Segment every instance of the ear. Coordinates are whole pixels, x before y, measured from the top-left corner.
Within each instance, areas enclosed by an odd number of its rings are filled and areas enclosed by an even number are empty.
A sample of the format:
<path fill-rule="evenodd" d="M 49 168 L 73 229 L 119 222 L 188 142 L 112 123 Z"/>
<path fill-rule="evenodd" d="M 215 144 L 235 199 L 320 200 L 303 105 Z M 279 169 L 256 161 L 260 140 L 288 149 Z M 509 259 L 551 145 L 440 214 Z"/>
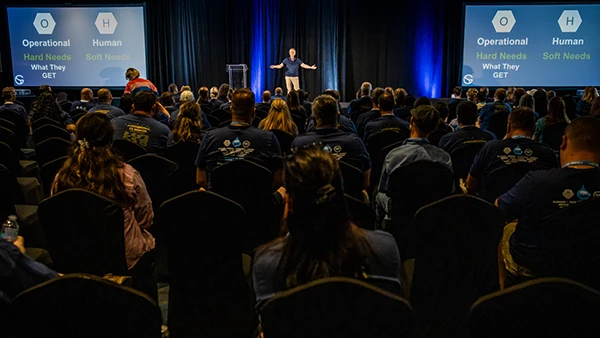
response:
<path fill-rule="evenodd" d="M 567 147 L 568 143 L 568 140 L 566 135 L 563 135 L 562 137 L 562 141 L 560 147 L 559 146 L 560 151 L 565 151 Z"/>

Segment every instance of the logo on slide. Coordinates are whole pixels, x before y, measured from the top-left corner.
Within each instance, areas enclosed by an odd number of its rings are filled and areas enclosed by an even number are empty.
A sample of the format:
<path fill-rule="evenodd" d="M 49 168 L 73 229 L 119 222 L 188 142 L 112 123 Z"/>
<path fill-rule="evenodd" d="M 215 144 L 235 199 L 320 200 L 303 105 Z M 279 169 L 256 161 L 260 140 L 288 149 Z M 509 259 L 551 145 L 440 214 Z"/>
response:
<path fill-rule="evenodd" d="M 467 85 L 471 85 L 473 82 L 473 75 L 471 74 L 467 74 L 465 75 L 464 75 L 463 79 L 463 83 Z"/>
<path fill-rule="evenodd" d="M 516 20 L 511 10 L 498 10 L 495 15 L 492 21 L 494 28 L 497 33 L 509 33 L 512 29 L 516 22 Z"/>
<path fill-rule="evenodd" d="M 41 35 L 47 35 L 52 34 L 55 27 L 56 23 L 50 13 L 37 13 L 34 20 L 33 24 L 37 31 Z"/>
<path fill-rule="evenodd" d="M 14 79 L 15 85 L 19 85 L 17 86 L 23 85 L 25 81 L 24 82 L 24 77 L 21 75 L 19 74 L 14 77 Z"/>
<path fill-rule="evenodd" d="M 562 32 L 569 32 L 567 33 L 577 32 L 578 29 L 582 22 L 582 19 L 580 15 L 578 10 L 564 10 L 558 20 L 558 23 Z"/>
<path fill-rule="evenodd" d="M 112 12 L 105 12 L 103 13 L 99 13 L 95 21 L 95 24 L 100 34 L 113 34 L 115 31 L 118 23 Z"/>

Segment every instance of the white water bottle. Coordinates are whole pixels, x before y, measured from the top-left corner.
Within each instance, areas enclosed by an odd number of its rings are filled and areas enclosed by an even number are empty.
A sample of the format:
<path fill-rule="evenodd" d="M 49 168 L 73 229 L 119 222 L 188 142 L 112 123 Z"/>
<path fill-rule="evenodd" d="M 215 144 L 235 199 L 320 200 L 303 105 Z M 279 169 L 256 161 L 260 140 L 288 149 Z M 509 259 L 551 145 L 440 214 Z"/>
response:
<path fill-rule="evenodd" d="M 10 242 L 14 242 L 17 238 L 19 231 L 19 226 L 17 221 L 17 217 L 14 215 L 10 215 L 6 221 L 2 224 L 1 234 L 3 239 L 4 239 Z"/>

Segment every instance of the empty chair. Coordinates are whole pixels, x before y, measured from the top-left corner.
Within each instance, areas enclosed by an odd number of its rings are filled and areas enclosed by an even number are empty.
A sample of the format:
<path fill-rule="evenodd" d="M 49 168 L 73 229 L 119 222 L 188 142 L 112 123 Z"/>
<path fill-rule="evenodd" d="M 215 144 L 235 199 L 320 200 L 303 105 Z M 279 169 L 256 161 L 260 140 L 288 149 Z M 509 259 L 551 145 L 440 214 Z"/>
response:
<path fill-rule="evenodd" d="M 59 333 L 64 338 L 87 337 L 120 337 L 124 338 L 139 337 L 161 337 L 161 316 L 160 309 L 155 302 L 141 292 L 92 275 L 78 274 L 69 274 L 43 283 L 25 291 L 15 298 L 12 305 L 13 320 L 17 335 L 21 337 L 47 337 L 50 332 Z"/>
<path fill-rule="evenodd" d="M 255 312 L 251 302 L 251 293 L 243 273 L 242 260 L 242 242 L 244 210 L 239 204 L 211 192 L 195 191 L 178 196 L 163 203 L 157 215 L 158 222 L 165 225 L 167 229 L 167 239 L 169 278 L 169 316 L 168 323 L 170 334 L 175 337 L 249 337 L 256 326 Z"/>
<path fill-rule="evenodd" d="M 482 185 L 480 197 L 493 204 L 497 198 L 509 190 L 522 178 L 530 171 L 540 169 L 532 164 L 523 162 L 505 166 L 494 170 L 482 179 Z"/>
<path fill-rule="evenodd" d="M 427 205 L 418 210 L 415 215 L 414 224 L 416 231 L 416 249 L 410 301 L 416 316 L 416 332 L 422 337 L 466 337 L 464 325 L 470 306 L 477 298 L 497 289 L 498 272 L 497 265 L 497 249 L 504 225 L 504 217 L 499 208 L 477 197 L 462 194 L 447 197 Z"/>
<path fill-rule="evenodd" d="M 488 125 L 487 130 L 495 134 L 497 139 L 502 140 L 506 134 L 507 130 L 508 119 L 510 112 L 506 110 L 502 110 L 497 112 L 496 112 L 489 116 Z"/>
<path fill-rule="evenodd" d="M 147 152 L 145 148 L 139 145 L 124 139 L 113 140 L 112 146 L 115 151 L 120 155 L 121 155 L 126 162 L 134 158 L 147 154 Z"/>
<path fill-rule="evenodd" d="M 72 104 L 72 102 L 68 100 L 62 100 L 64 101 L 60 101 L 59 104 L 62 110 L 66 112 L 69 112 L 71 108 Z"/>
<path fill-rule="evenodd" d="M 14 155 L 12 150 L 10 146 L 4 142 L 0 142 L 0 164 L 4 165 L 10 172 L 11 174 L 16 175 L 19 171 L 19 163 L 18 158 Z"/>
<path fill-rule="evenodd" d="M 20 159 L 24 159 L 24 156 L 21 150 L 17 135 L 10 130 L 0 126 L 0 142 L 7 144 L 11 148 L 13 155 L 17 161 Z"/>
<path fill-rule="evenodd" d="M 208 113 L 207 114 L 207 115 L 211 115 L 219 120 L 219 123 L 223 123 L 224 121 L 231 120 L 231 115 L 229 112 L 222 109 L 216 109 Z M 212 121 L 211 124 L 212 126 Z"/>
<path fill-rule="evenodd" d="M 281 130 L 273 129 L 274 130 L 270 130 L 275 136 L 277 139 L 279 143 L 281 150 L 283 154 L 287 154 L 291 153 L 291 145 L 295 137 L 292 135 L 285 132 Z"/>
<path fill-rule="evenodd" d="M 0 126 L 9 130 L 16 134 L 18 133 L 18 130 L 16 124 L 6 119 L 2 118 L 0 118 Z"/>
<path fill-rule="evenodd" d="M 44 125 L 34 130 L 33 135 L 33 140 L 36 145 L 47 139 L 55 137 L 57 138 L 61 138 L 65 140 L 70 142 L 71 140 L 70 134 L 62 127 L 58 127 L 54 125 Z"/>
<path fill-rule="evenodd" d="M 466 144 L 460 147 L 455 148 L 450 154 L 452 162 L 454 177 L 457 182 L 461 179 L 466 180 L 475 157 L 484 145 L 486 143 L 483 142 L 479 143 L 472 143 Z"/>
<path fill-rule="evenodd" d="M 449 133 L 449 131 L 445 129 L 436 129 L 427 136 L 428 141 L 433 145 L 438 146 L 440 141 L 443 136 Z"/>
<path fill-rule="evenodd" d="M 68 189 L 42 201 L 38 208 L 38 214 L 49 244 L 49 250 L 55 269 L 63 273 L 78 272 L 90 273 L 101 276 L 110 273 L 121 275 L 127 275 L 128 271 L 125 258 L 124 239 L 124 216 L 121 206 L 102 196 L 83 189 Z"/>
<path fill-rule="evenodd" d="M 135 158 L 127 162 L 138 171 L 144 180 L 148 193 L 152 201 L 153 207 L 157 211 L 161 203 L 170 198 L 173 197 L 173 190 L 171 184 L 171 176 L 175 173 L 178 168 L 177 164 L 165 158 L 152 154 L 147 154 Z"/>
<path fill-rule="evenodd" d="M 346 194 L 345 196 L 348 209 L 349 216 L 351 223 L 361 228 L 371 230 L 375 230 L 376 216 L 375 210 L 368 204 L 361 200 Z"/>
<path fill-rule="evenodd" d="M 543 130 L 543 143 L 547 144 L 551 148 L 556 151 L 559 151 L 562 141 L 562 137 L 566 128 L 569 124 L 566 122 L 559 122 L 546 126 Z"/>
<path fill-rule="evenodd" d="M 586 337 L 595 336 L 600 330 L 600 292 L 576 282 L 560 278 L 540 278 L 499 291 L 480 298 L 473 305 L 468 317 L 469 337 L 482 338 L 528 337 L 532 338 L 565 337 Z"/>
<path fill-rule="evenodd" d="M 53 182 L 58 172 L 62 167 L 64 163 L 68 157 L 67 156 L 63 156 L 48 162 L 42 166 L 40 170 L 40 174 L 42 181 L 42 185 L 45 197 L 49 197 L 51 192 Z"/>
<path fill-rule="evenodd" d="M 261 314 L 262 327 L 266 337 L 289 337 L 409 337 L 413 326 L 413 313 L 408 301 L 364 282 L 347 278 L 337 277 L 318 280 L 277 294 L 265 304 Z"/>
<path fill-rule="evenodd" d="M 72 143 L 61 138 L 52 137 L 41 142 L 36 144 L 35 148 L 36 154 L 36 160 L 40 166 L 42 166 L 49 162 L 54 160 L 60 157 L 66 156 Z"/>
<path fill-rule="evenodd" d="M 26 139 L 29 134 L 29 127 L 26 120 L 19 114 L 9 110 L 4 110 L 0 115 L 2 119 L 12 122 L 15 126 L 15 130 L 11 130 L 16 134 L 20 144 L 24 148 L 26 144 Z"/>
<path fill-rule="evenodd" d="M 32 130 L 34 131 L 39 128 L 46 125 L 53 125 L 64 129 L 64 126 L 59 122 L 49 118 L 45 117 L 42 117 L 32 121 Z"/>
<path fill-rule="evenodd" d="M 362 194 L 364 183 L 364 176 L 362 171 L 358 168 L 344 162 L 340 161 L 340 172 L 341 170 L 344 185 L 344 189 L 345 193 L 349 195 L 359 199 L 363 199 Z"/>
<path fill-rule="evenodd" d="M 166 153 L 166 157 L 178 165 L 178 169 L 174 177 L 176 187 L 175 188 L 177 194 L 183 193 L 192 190 L 197 190 L 198 186 L 196 183 L 196 170 L 195 161 L 199 150 L 200 144 L 192 141 L 186 141 L 167 147 Z"/>
<path fill-rule="evenodd" d="M 382 151 L 385 147 L 403 142 L 407 136 L 398 131 L 386 130 L 381 131 L 373 134 L 366 140 L 365 145 L 370 156 L 371 160 L 371 175 L 370 180 L 372 189 L 377 186 L 381 176 L 381 172 L 385 158 L 387 153 L 383 154 Z"/>

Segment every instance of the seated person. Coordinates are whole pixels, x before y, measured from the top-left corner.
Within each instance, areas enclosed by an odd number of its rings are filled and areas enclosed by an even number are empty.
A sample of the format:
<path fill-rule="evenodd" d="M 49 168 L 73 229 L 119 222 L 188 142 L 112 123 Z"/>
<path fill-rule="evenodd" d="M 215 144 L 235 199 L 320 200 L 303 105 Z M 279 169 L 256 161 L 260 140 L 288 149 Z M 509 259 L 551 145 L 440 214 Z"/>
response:
<path fill-rule="evenodd" d="M 253 283 L 257 301 L 256 307 L 259 314 L 264 303 L 276 293 L 322 278 L 339 276 L 362 279 L 397 295 L 401 291 L 400 259 L 399 252 L 394 239 L 389 233 L 361 229 L 350 223 L 348 213 L 344 199 L 344 191 L 338 162 L 332 154 L 317 147 L 301 148 L 286 161 L 284 175 L 287 192 L 283 194 L 286 204 L 284 219 L 288 234 L 263 246 L 257 250 L 253 263 Z"/>
<path fill-rule="evenodd" d="M 180 113 L 172 131 L 168 135 L 167 147 L 186 142 L 193 142 L 200 143 L 203 136 L 204 136 L 203 125 L 200 115 L 201 115 L 200 104 L 193 101 L 191 102 L 187 102 L 180 106 Z"/>
<path fill-rule="evenodd" d="M 469 144 L 478 143 L 484 143 L 496 138 L 494 134 L 488 131 L 482 130 L 475 126 L 477 118 L 477 107 L 475 103 L 468 101 L 463 101 L 457 107 L 457 121 L 460 128 L 455 131 L 442 136 L 438 146 L 450 154 L 455 150 Z"/>
<path fill-rule="evenodd" d="M 98 98 L 99 104 L 89 109 L 87 113 L 98 112 L 105 113 L 109 118 L 113 118 L 118 117 L 125 115 L 125 112 L 121 109 L 112 105 L 112 101 L 113 99 L 112 94 L 109 89 L 105 88 L 101 88 L 98 92 Z"/>
<path fill-rule="evenodd" d="M 187 102 L 195 102 L 194 94 L 189 90 L 185 90 L 180 95 L 179 106 L 180 106 Z M 172 114 L 171 112 L 168 122 L 169 129 L 173 129 L 176 120 L 179 113 L 179 109 L 175 109 Z M 201 110 L 201 116 L 202 122 L 204 129 L 212 128 L 208 120 L 205 114 Z"/>
<path fill-rule="evenodd" d="M 416 108 L 421 105 L 427 105 L 431 106 L 432 104 L 430 99 L 424 96 L 417 99 L 413 95 L 408 95 L 405 99 L 405 106 L 394 110 L 394 115 L 408 122 L 412 115 L 412 110 Z"/>
<path fill-rule="evenodd" d="M 364 130 L 364 136 L 363 140 L 367 143 L 368 138 L 375 133 L 385 130 L 392 130 L 398 132 L 406 137 L 410 136 L 409 124 L 405 121 L 393 115 L 394 98 L 393 94 L 383 93 L 378 99 L 378 106 L 380 109 L 380 116 L 366 123 Z M 369 112 L 360 116 L 360 118 L 369 114 Z"/>
<path fill-rule="evenodd" d="M 259 124 L 258 128 L 265 130 L 279 130 L 284 132 L 295 137 L 298 135 L 298 129 L 292 118 L 289 108 L 285 101 L 281 99 L 275 99 L 270 105 L 270 109 L 268 114 Z"/>
<path fill-rule="evenodd" d="M 475 158 L 466 182 L 466 188 L 470 193 L 477 194 L 482 198 L 486 199 L 485 187 L 480 186 L 480 181 L 496 169 L 507 166 L 520 163 L 529 163 L 539 169 L 549 169 L 558 167 L 558 160 L 554 151 L 546 145 L 531 140 L 535 129 L 535 119 L 533 111 L 525 107 L 515 109 L 509 116 L 507 134 L 503 140 L 495 140 L 487 142 L 479 152 Z"/>
<path fill-rule="evenodd" d="M 232 96 L 232 103 L 230 109 L 232 116 L 232 120 L 229 126 L 208 131 L 203 138 L 195 163 L 197 168 L 197 184 L 204 188 L 208 188 L 209 182 L 209 176 L 212 170 L 225 163 L 237 160 L 249 160 L 257 163 L 272 171 L 274 178 L 274 186 L 281 186 L 281 178 L 282 156 L 278 141 L 272 132 L 254 128 L 251 124 L 255 114 L 255 97 L 252 91 L 246 88 L 235 90 Z"/>
<path fill-rule="evenodd" d="M 363 172 L 363 188 L 368 188 L 371 165 L 369 155 L 363 142 L 355 134 L 342 131 L 337 128 L 337 118 L 339 114 L 337 102 L 334 98 L 328 95 L 320 95 L 313 101 L 312 114 L 312 118 L 316 123 L 316 131 L 306 133 L 295 138 L 292 144 L 292 149 L 299 148 L 309 145 L 316 144 L 322 144 L 328 150 L 333 153 L 337 159 L 357 168 Z"/>
<path fill-rule="evenodd" d="M 359 116 L 356 122 L 357 129 L 359 137 L 364 140 L 365 138 L 365 128 L 368 123 L 377 118 L 381 116 L 381 109 L 379 103 L 379 99 L 384 92 L 386 91 L 382 88 L 378 87 L 371 92 L 372 108 L 371 110 L 363 113 Z"/>
<path fill-rule="evenodd" d="M 510 105 L 504 101 L 506 97 L 506 89 L 500 88 L 495 91 L 494 98 L 494 102 L 488 103 L 484 105 L 481 109 L 479 117 L 480 129 L 487 130 L 489 122 L 489 117 L 493 114 L 500 111 L 504 110 L 510 112 L 512 109 Z"/>
<path fill-rule="evenodd" d="M 398 168 L 419 161 L 425 160 L 440 163 L 452 173 L 452 162 L 449 154 L 435 146 L 431 145 L 427 139 L 427 137 L 436 127 L 439 121 L 439 113 L 432 105 L 421 105 L 412 111 L 412 116 L 410 120 L 410 138 L 406 139 L 403 144 L 389 152 L 384 161 L 381 177 L 378 188 L 378 193 L 376 196 L 376 210 L 379 220 L 388 219 L 391 211 L 392 202 L 387 193 L 390 189 L 389 184 L 389 180 L 393 171 Z"/>
<path fill-rule="evenodd" d="M 157 96 L 153 93 L 148 91 L 141 91 L 134 95 L 134 103 L 132 109 L 132 113 L 113 119 L 112 123 L 114 130 L 114 139 L 124 139 L 137 144 L 146 149 L 148 153 L 163 154 L 166 148 L 168 136 L 170 131 L 168 127 L 154 119 L 157 109 L 164 109 L 157 100 Z"/>
<path fill-rule="evenodd" d="M 84 112 L 87 112 L 97 104 L 93 101 L 93 91 L 89 88 L 83 88 L 81 91 L 81 99 L 77 101 L 72 102 L 71 109 L 70 107 L 70 112 L 74 111 L 75 110 L 80 110 Z"/>
<path fill-rule="evenodd" d="M 543 252 L 545 243 L 540 236 L 544 219 L 561 209 L 597 196 L 600 190 L 600 120 L 590 117 L 580 117 L 573 120 L 566 129 L 560 148 L 560 156 L 561 168 L 531 171 L 509 191 L 498 198 L 496 204 L 504 213 L 508 222 L 518 219 L 518 223 L 512 223 L 505 226 L 503 239 L 501 243 L 501 250 L 504 266 L 508 272 L 515 276 L 532 276 L 536 274 L 532 269 L 541 258 L 536 255 Z"/>
<path fill-rule="evenodd" d="M 148 294 L 152 298 L 156 300 L 158 296 L 155 272 L 154 257 L 155 239 L 147 230 L 153 223 L 154 214 L 151 201 L 140 173 L 130 165 L 123 162 L 112 150 L 113 132 L 111 121 L 106 114 L 98 113 L 90 113 L 83 116 L 78 122 L 75 134 L 76 138 L 71 147 L 68 157 L 54 179 L 51 192 L 53 194 L 72 188 L 79 188 L 88 190 L 115 201 L 122 207 L 124 218 L 125 257 L 128 269 L 133 278 L 133 287 Z M 144 99 L 145 93 L 150 97 L 155 96 L 152 92 L 141 92 L 135 95 L 136 100 Z M 136 101 L 136 105 L 142 101 Z"/>
<path fill-rule="evenodd" d="M 75 130 L 75 125 L 71 117 L 68 113 L 63 111 L 58 104 L 54 95 L 52 92 L 42 92 L 36 99 L 32 105 L 33 107 L 31 113 L 31 120 L 34 121 L 40 118 L 45 117 L 51 119 L 60 123 L 64 126 L 67 131 L 72 132 Z"/>

